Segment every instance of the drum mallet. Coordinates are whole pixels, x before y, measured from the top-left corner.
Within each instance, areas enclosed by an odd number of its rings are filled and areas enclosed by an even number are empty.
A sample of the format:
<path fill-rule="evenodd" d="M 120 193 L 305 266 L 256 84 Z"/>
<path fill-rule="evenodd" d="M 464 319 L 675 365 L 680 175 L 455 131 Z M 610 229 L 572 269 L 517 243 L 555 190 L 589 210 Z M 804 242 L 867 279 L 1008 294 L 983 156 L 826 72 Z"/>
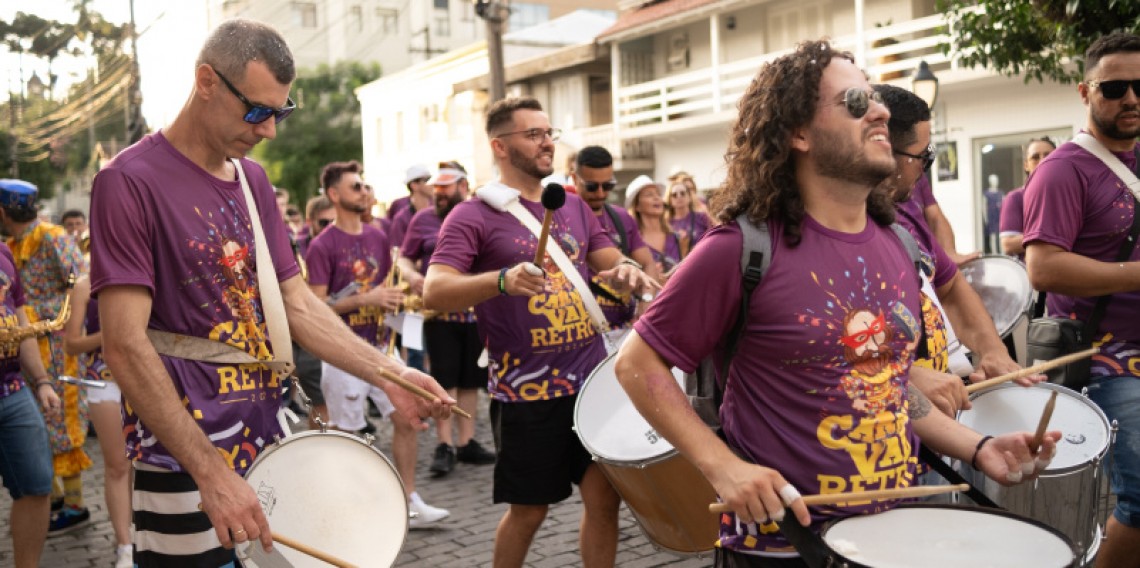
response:
<path fill-rule="evenodd" d="M 1037 427 L 1030 449 L 1031 453 L 1036 454 L 1039 450 L 1043 442 L 1046 429 L 1053 413 L 1058 395 L 1058 391 L 1054 390 L 1051 394 L 1049 399 L 1046 404 L 1040 420 Z"/>
<path fill-rule="evenodd" d="M 435 402 L 439 400 L 437 397 L 419 386 L 409 382 L 398 375 L 385 369 L 379 369 L 380 374 L 386 379 L 394 383 L 408 391 L 428 401 Z M 466 418 L 471 419 L 471 415 L 457 406 L 452 406 L 452 412 Z"/>
<path fill-rule="evenodd" d="M 979 382 L 966 387 L 967 392 L 972 394 L 977 391 L 998 385 L 998 384 L 1040 373 L 1058 367 L 1068 364 L 1081 359 L 1093 356 L 1100 350 L 1097 346 L 1083 351 L 1067 355 L 1010 373 Z"/>
<path fill-rule="evenodd" d="M 339 568 L 357 568 L 356 565 L 347 562 L 320 550 L 315 549 L 297 541 L 286 537 L 275 532 L 271 532 L 272 540 L 285 546 Z"/>
<path fill-rule="evenodd" d="M 557 183 L 549 183 L 544 188 L 541 195 L 541 201 L 542 205 L 545 210 L 541 231 L 536 249 L 534 260 L 534 265 L 540 268 L 542 267 L 551 224 L 552 224 L 554 211 L 561 208 L 564 204 L 566 199 L 566 193 L 564 187 Z"/>
<path fill-rule="evenodd" d="M 804 504 L 809 506 L 818 505 L 832 505 L 851 502 L 861 502 L 875 500 L 902 499 L 921 497 L 953 492 L 968 491 L 969 484 L 959 484 L 957 485 L 907 487 L 902 488 L 828 494 L 808 495 L 802 497 Z M 721 513 L 733 511 L 726 503 L 713 503 L 709 505 L 709 513 Z"/>

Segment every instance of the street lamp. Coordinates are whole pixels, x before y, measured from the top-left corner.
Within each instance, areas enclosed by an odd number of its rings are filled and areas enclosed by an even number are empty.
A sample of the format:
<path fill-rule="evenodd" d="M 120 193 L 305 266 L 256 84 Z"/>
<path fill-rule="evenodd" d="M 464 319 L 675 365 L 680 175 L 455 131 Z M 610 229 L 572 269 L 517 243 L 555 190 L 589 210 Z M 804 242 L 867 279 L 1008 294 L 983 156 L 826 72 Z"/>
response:
<path fill-rule="evenodd" d="M 920 62 L 915 74 L 912 79 L 912 92 L 927 103 L 928 107 L 933 108 L 937 98 L 939 87 L 939 83 L 938 79 L 932 71 L 926 61 L 920 61 Z"/>
<path fill-rule="evenodd" d="M 486 38 L 489 63 L 489 72 L 490 86 L 489 91 L 491 104 L 505 97 L 505 68 L 503 59 L 502 34 L 505 13 L 509 14 L 509 8 L 501 4 L 496 0 L 471 0 L 477 15 L 486 21 Z"/>

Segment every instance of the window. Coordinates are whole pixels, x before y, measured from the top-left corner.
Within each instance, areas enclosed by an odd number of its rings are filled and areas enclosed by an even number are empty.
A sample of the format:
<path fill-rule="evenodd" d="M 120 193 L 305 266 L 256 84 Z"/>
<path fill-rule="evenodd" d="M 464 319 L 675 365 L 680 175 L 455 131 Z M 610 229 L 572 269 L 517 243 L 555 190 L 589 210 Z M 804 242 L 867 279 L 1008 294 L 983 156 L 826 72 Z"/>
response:
<path fill-rule="evenodd" d="M 398 10 L 391 8 L 378 7 L 376 10 L 376 15 L 380 25 L 380 30 L 382 34 L 394 34 L 398 33 Z"/>
<path fill-rule="evenodd" d="M 307 28 L 317 28 L 317 8 L 315 3 L 311 2 L 293 2 L 292 7 L 293 23 L 294 27 Z"/>
<path fill-rule="evenodd" d="M 519 2 L 511 4 L 510 8 L 509 27 L 509 31 L 516 31 L 549 21 L 550 18 L 549 13 L 550 8 L 546 5 Z"/>
<path fill-rule="evenodd" d="M 363 11 L 361 5 L 354 5 L 350 7 L 349 14 L 349 28 L 358 33 L 363 32 L 364 27 L 363 20 Z"/>
<path fill-rule="evenodd" d="M 449 8 L 449 0 L 433 0 L 434 9 L 447 11 Z"/>
<path fill-rule="evenodd" d="M 447 16 L 441 16 L 436 18 L 435 19 L 435 32 L 438 37 L 450 37 L 450 18 Z"/>

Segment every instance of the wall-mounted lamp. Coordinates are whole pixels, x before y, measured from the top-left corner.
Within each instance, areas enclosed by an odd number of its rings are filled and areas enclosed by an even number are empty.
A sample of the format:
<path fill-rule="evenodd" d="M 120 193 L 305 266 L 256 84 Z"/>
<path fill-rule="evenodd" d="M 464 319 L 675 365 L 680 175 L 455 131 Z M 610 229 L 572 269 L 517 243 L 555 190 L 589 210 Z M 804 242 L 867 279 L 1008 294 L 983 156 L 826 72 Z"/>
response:
<path fill-rule="evenodd" d="M 731 15 L 726 18 L 725 22 L 725 26 L 727 30 L 735 30 L 736 26 L 736 17 Z"/>
<path fill-rule="evenodd" d="M 937 98 L 939 87 L 939 81 L 926 62 L 924 60 L 920 62 L 915 74 L 912 79 L 912 92 L 927 103 L 928 107 L 933 108 Z"/>

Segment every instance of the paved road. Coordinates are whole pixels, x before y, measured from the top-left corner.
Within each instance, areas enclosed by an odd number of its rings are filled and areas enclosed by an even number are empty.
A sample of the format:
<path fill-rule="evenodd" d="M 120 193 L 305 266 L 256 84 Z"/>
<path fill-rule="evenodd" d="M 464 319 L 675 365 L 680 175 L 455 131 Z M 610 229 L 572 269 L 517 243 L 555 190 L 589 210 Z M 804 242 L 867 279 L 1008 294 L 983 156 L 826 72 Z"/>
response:
<path fill-rule="evenodd" d="M 396 565 L 410 567 L 465 567 L 490 565 L 495 528 L 506 506 L 491 504 L 490 494 L 492 466 L 476 466 L 461 464 L 447 478 L 431 479 L 428 472 L 432 450 L 435 446 L 434 429 L 420 435 L 419 468 L 419 492 L 431 504 L 450 509 L 452 516 L 431 529 L 411 531 Z M 113 564 L 113 535 L 103 502 L 102 479 L 102 460 L 95 439 L 88 439 L 87 450 L 96 465 L 84 475 L 84 497 L 93 515 L 90 527 L 49 540 L 41 564 L 45 568 L 65 567 L 69 568 L 108 567 Z M 535 568 L 551 568 L 581 565 L 577 537 L 582 503 L 576 494 L 564 503 L 552 507 L 550 515 L 537 535 L 528 558 L 528 566 Z M 622 507 L 617 562 L 623 568 L 642 568 L 664 566 L 691 568 L 710 566 L 711 559 L 684 558 L 655 549 L 642 534 L 629 512 Z M 484 399 L 476 438 L 487 448 L 493 447 L 486 419 L 486 405 Z M 379 427 L 376 446 L 382 450 L 388 449 L 391 429 L 386 423 L 373 419 Z M 0 541 L 0 566 L 10 566 L 12 562 L 11 540 L 5 535 Z M 0 491 L 0 517 L 6 525 L 11 503 L 6 491 Z"/>

